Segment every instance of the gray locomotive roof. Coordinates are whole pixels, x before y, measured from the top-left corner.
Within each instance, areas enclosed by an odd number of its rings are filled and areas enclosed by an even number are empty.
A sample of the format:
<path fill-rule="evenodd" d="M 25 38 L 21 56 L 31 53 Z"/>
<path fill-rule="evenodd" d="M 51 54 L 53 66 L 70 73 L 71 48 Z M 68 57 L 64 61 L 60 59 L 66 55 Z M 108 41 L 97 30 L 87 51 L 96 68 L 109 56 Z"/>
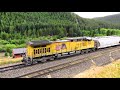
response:
<path fill-rule="evenodd" d="M 66 42 L 70 40 L 56 40 L 58 41 L 53 41 L 56 42 Z"/>
<path fill-rule="evenodd" d="M 85 39 L 91 40 L 91 38 L 87 37 L 70 37 L 72 38 L 67 38 L 67 40 L 78 40 L 76 39 L 81 40 L 87 40 Z"/>
<path fill-rule="evenodd" d="M 53 43 L 51 41 L 45 40 L 40 40 L 38 41 L 32 41 L 28 42 L 29 45 L 34 46 L 47 45 Z"/>
<path fill-rule="evenodd" d="M 85 37 L 70 37 L 66 39 L 68 40 L 72 40 L 81 39 L 85 39 Z"/>
<path fill-rule="evenodd" d="M 26 48 L 15 48 L 17 49 L 13 49 L 13 54 L 17 54 L 26 53 Z"/>

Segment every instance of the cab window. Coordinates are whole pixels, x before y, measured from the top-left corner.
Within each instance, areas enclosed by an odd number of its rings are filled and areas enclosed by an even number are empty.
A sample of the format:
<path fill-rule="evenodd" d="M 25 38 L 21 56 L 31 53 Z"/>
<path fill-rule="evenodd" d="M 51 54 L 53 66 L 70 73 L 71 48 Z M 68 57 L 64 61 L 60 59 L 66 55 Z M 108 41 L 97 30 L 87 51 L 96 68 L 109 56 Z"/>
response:
<path fill-rule="evenodd" d="M 40 53 L 42 53 L 42 49 L 40 49 Z"/>
<path fill-rule="evenodd" d="M 38 50 L 38 55 L 39 53 L 39 48 Z"/>
<path fill-rule="evenodd" d="M 50 49 L 49 47 L 49 51 L 50 53 Z"/>
<path fill-rule="evenodd" d="M 44 47 L 43 49 L 43 54 L 44 52 Z"/>
<path fill-rule="evenodd" d="M 47 48 L 47 52 L 50 52 L 50 48 Z"/>
<path fill-rule="evenodd" d="M 37 51 L 36 49 L 36 53 L 37 55 Z"/>
<path fill-rule="evenodd" d="M 45 54 L 46 52 L 46 47 L 45 49 Z"/>
<path fill-rule="evenodd" d="M 34 49 L 34 53 L 35 55 L 35 51 Z"/>

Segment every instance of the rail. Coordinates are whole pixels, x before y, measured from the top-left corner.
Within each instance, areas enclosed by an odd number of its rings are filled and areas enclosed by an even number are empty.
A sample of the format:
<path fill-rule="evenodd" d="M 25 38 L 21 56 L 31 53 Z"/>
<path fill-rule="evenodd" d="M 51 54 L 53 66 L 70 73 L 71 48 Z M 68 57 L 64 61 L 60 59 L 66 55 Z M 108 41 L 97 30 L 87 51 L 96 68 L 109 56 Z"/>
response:
<path fill-rule="evenodd" d="M 92 61 L 93 65 L 96 65 L 97 61 L 96 63 L 97 59 L 101 59 L 99 58 L 104 57 L 110 56 L 108 57 L 111 59 L 105 58 L 111 62 L 118 58 L 119 57 L 120 59 L 120 53 L 119 55 L 120 49 L 116 49 L 114 50 L 109 50 L 106 52 L 107 51 L 103 52 L 99 53 L 99 54 L 94 56 L 88 57 L 83 58 L 82 60 L 78 59 L 77 60 L 66 63 L 51 67 L 41 70 L 26 74 L 27 75 L 24 75 L 16 77 L 17 78 L 35 78 L 39 77 L 43 75 L 48 75 L 53 72 L 64 69 L 65 68 L 67 68 L 77 64 L 79 64 L 86 61 L 91 60 L 91 63 Z M 118 57 L 116 58 L 112 55 L 115 53 L 118 52 Z M 103 65 L 107 63 L 106 61 L 105 63 L 101 64 Z"/>

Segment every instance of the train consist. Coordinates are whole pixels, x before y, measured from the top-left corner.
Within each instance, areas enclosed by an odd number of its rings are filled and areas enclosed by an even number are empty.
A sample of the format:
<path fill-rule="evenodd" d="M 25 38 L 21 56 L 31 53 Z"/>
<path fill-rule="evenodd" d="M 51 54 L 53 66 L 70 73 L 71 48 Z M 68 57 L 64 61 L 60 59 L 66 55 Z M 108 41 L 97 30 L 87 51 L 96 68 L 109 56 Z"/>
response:
<path fill-rule="evenodd" d="M 38 41 L 31 41 L 27 43 L 27 51 L 25 56 L 22 61 L 24 63 L 27 65 L 30 65 L 38 62 L 39 61 L 44 62 L 48 60 L 53 60 L 58 57 L 58 55 L 60 56 L 61 54 L 61 56 L 65 54 L 69 54 L 70 56 L 71 52 L 77 53 L 75 52 L 80 52 L 78 53 L 82 54 L 94 51 L 98 49 L 112 46 L 119 45 L 120 43 L 120 37 L 116 36 L 106 36 L 104 37 L 93 37 L 95 38 L 89 37 L 80 37 L 68 38 L 65 40 L 50 41 L 46 40 Z"/>

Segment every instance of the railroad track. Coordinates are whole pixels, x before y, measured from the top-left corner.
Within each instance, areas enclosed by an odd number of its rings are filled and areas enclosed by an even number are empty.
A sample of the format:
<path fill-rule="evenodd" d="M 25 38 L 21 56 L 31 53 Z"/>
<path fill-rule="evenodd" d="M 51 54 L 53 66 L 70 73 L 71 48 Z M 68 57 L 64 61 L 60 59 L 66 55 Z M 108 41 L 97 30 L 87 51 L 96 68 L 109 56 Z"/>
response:
<path fill-rule="evenodd" d="M 82 62 L 83 62 L 83 60 L 81 61 L 82 60 L 78 60 L 74 61 L 62 64 L 55 66 L 51 67 L 41 70 L 37 71 L 27 74 L 21 76 L 15 77 L 18 78 L 36 78 L 41 76 L 44 75 L 57 71 L 71 66 L 78 64 Z M 87 59 L 85 60 L 84 61 L 85 61 L 89 60 Z"/>
<path fill-rule="evenodd" d="M 120 50 L 120 48 L 118 49 L 113 50 L 109 50 L 106 52 L 102 52 L 94 56 L 88 57 L 90 56 L 82 58 L 82 61 L 81 59 L 77 59 L 74 61 L 69 62 L 62 64 L 61 64 L 51 67 L 41 70 L 30 73 L 16 77 L 17 78 L 36 78 L 41 76 L 48 75 L 53 72 L 64 69 L 65 68 L 67 68 L 81 63 L 86 61 L 96 59 L 94 58 L 100 57 L 104 55 L 106 55 L 110 52 L 112 52 Z"/>
<path fill-rule="evenodd" d="M 25 66 L 24 64 L 17 64 L 18 65 L 6 66 L 6 67 L 2 67 L 2 68 L 0 68 L 0 73 L 5 72 L 10 70 L 20 69 L 20 68 L 30 67 L 30 66 Z M 100 51 L 100 53 L 99 54 L 103 54 L 113 50 L 114 49 L 114 50 L 117 50 L 120 49 L 120 46 L 116 46 L 116 47 L 110 47 L 110 48 L 101 49 L 95 52 L 99 52 Z M 74 57 L 80 55 L 79 53 L 74 54 L 70 56 L 67 55 L 67 56 L 64 56 L 57 59 L 63 59 L 64 58 L 65 59 L 66 58 Z M 89 58 L 89 56 L 81 59 Z M 66 66 L 64 63 L 62 66 Z M 72 63 L 71 61 L 70 63 Z M 88 54 L 89 54 L 89 53 Z M 74 63 L 74 62 L 73 62 Z M 40 64 L 40 63 L 39 64 Z M 34 65 L 35 65 L 35 64 Z M 31 65 L 32 66 L 32 65 Z M 68 66 L 68 65 L 67 66 Z M 55 67 L 56 67 L 56 66 Z"/>
<path fill-rule="evenodd" d="M 1 73 L 7 71 L 16 69 L 21 68 L 26 66 L 23 64 L 17 64 L 15 65 L 3 67 L 0 68 L 0 71 Z"/>

